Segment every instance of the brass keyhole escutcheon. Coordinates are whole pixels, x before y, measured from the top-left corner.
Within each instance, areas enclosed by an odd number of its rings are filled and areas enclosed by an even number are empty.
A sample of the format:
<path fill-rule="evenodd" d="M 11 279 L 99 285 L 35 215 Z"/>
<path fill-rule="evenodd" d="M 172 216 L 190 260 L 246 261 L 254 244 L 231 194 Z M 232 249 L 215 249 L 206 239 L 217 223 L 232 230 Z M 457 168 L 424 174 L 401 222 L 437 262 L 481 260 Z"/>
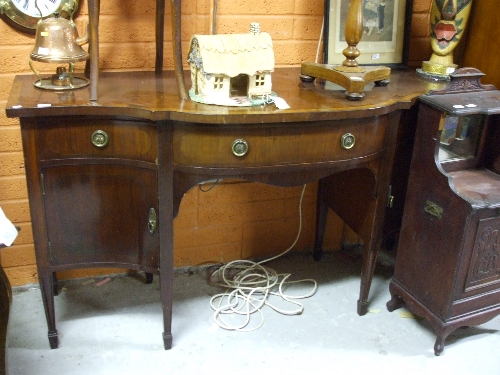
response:
<path fill-rule="evenodd" d="M 148 228 L 150 233 L 153 234 L 155 231 L 157 227 L 157 214 L 154 208 L 150 208 L 148 218 Z"/>
<path fill-rule="evenodd" d="M 96 130 L 92 135 L 91 137 L 92 143 L 93 145 L 99 148 L 103 148 L 104 147 L 108 144 L 109 138 L 108 134 L 104 131 L 100 130 Z"/>
<path fill-rule="evenodd" d="M 341 139 L 341 147 L 345 149 L 350 149 L 354 146 L 355 142 L 355 136 L 351 133 L 347 133 L 343 135 Z"/>
<path fill-rule="evenodd" d="M 243 139 L 237 139 L 233 141 L 232 146 L 232 151 L 235 156 L 240 157 L 244 156 L 248 151 L 248 143 Z"/>

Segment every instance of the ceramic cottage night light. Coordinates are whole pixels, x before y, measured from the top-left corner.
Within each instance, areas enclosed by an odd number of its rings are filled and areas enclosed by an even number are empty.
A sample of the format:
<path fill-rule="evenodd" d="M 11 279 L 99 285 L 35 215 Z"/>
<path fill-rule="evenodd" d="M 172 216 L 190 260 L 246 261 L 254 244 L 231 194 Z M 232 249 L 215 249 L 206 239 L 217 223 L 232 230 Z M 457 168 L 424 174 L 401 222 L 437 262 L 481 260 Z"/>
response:
<path fill-rule="evenodd" d="M 191 39 L 188 56 L 191 72 L 192 87 L 189 92 L 191 99 L 197 102 L 230 106 L 244 106 L 259 105 L 268 101 L 270 95 L 274 95 L 271 90 L 272 86 L 271 75 L 274 69 L 274 54 L 271 36 L 267 33 L 260 31 L 259 23 L 252 23 L 248 34 L 194 35 Z"/>

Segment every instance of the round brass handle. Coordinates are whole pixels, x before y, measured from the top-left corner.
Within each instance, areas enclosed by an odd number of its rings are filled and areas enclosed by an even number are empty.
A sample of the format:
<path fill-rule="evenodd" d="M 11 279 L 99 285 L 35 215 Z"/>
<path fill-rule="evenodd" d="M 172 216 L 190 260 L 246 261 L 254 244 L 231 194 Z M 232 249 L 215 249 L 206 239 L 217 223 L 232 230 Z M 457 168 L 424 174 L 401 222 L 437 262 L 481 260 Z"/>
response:
<path fill-rule="evenodd" d="M 347 133 L 343 135 L 341 139 L 341 147 L 345 149 L 350 149 L 354 146 L 356 139 L 355 141 L 355 136 L 351 133 Z"/>
<path fill-rule="evenodd" d="M 232 151 L 235 156 L 240 157 L 244 156 L 248 151 L 248 143 L 243 139 L 237 139 L 233 141 L 232 146 Z"/>
<path fill-rule="evenodd" d="M 101 130 L 97 130 L 92 134 L 91 138 L 92 144 L 97 147 L 101 148 L 105 147 L 108 143 L 109 137 L 107 133 Z"/>

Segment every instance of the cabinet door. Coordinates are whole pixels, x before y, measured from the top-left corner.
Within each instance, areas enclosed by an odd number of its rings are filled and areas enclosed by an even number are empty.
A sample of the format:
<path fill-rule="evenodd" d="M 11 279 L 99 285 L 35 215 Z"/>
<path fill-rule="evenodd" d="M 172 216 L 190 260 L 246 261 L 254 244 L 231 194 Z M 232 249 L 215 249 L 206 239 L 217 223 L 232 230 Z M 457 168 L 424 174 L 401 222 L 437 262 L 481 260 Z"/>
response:
<path fill-rule="evenodd" d="M 47 167 L 42 171 L 46 224 L 49 243 L 51 265 L 60 269 L 91 266 L 113 266 L 146 270 L 152 272 L 158 269 L 158 233 L 154 227 L 154 212 L 158 213 L 157 184 L 157 170 L 131 166 L 105 165 L 68 165 Z"/>
<path fill-rule="evenodd" d="M 468 217 L 467 233 L 464 239 L 464 247 L 462 255 L 462 265 L 458 271 L 456 287 L 453 297 L 453 305 L 450 310 L 451 316 L 461 316 L 474 311 L 479 311 L 492 306 L 498 305 L 500 298 L 500 221 L 496 209 L 484 209 L 476 212 Z"/>

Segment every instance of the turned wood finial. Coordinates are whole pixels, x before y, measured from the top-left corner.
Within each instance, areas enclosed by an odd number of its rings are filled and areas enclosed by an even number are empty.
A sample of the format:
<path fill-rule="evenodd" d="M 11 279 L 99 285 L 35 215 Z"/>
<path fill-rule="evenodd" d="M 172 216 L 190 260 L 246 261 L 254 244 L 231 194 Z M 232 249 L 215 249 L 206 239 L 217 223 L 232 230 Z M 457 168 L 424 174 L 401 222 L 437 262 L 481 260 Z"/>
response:
<path fill-rule="evenodd" d="M 301 80 L 304 82 L 312 82 L 316 78 L 320 78 L 336 84 L 346 89 L 345 96 L 350 100 L 361 100 L 364 96 L 364 89 L 365 85 L 374 82 L 376 86 L 386 86 L 390 81 L 390 75 L 391 69 L 383 66 L 373 66 L 365 67 L 359 66 L 356 59 L 361 53 L 357 47 L 363 35 L 363 0 L 350 0 L 344 33 L 347 46 L 343 51 L 345 58 L 341 65 L 332 65 L 307 62 L 303 62 L 301 66 Z"/>
<path fill-rule="evenodd" d="M 346 21 L 345 32 L 345 37 L 348 47 L 343 50 L 343 54 L 347 59 L 343 61 L 342 65 L 346 67 L 357 67 L 358 65 L 356 58 L 360 55 L 360 51 L 356 48 L 361 39 L 363 31 L 363 17 L 362 0 L 351 0 Z"/>

